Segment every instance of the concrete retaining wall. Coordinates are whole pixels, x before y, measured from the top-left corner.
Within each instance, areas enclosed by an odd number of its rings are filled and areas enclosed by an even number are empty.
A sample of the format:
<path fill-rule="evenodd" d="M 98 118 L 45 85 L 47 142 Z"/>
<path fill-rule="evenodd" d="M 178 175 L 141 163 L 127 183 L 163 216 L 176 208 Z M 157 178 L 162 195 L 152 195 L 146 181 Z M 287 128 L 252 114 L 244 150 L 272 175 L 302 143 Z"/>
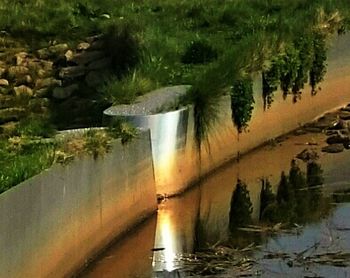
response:
<path fill-rule="evenodd" d="M 114 238 L 134 225 L 143 218 L 155 212 L 157 206 L 149 132 L 144 132 L 136 139 L 124 146 L 117 142 L 113 145 L 112 151 L 105 156 L 95 160 L 90 157 L 79 158 L 67 165 L 57 165 L 4 193 L 0 195 L 0 277 L 66 277 L 84 265 L 86 259 L 94 255 Z"/>
<path fill-rule="evenodd" d="M 218 120 L 208 137 L 208 145 L 203 147 L 199 157 L 194 140 L 194 123 L 192 107 L 180 110 L 152 115 L 132 115 L 124 117 L 138 127 L 149 128 L 151 132 L 157 194 L 171 195 L 178 194 L 187 188 L 189 184 L 226 162 L 278 136 L 293 130 L 329 110 L 350 102 L 350 48 L 346 47 L 350 41 L 350 35 L 336 38 L 334 45 L 329 53 L 328 72 L 324 81 L 321 85 L 322 89 L 317 95 L 311 96 L 311 87 L 307 87 L 303 90 L 302 99 L 294 103 L 291 95 L 284 99 L 282 92 L 276 92 L 274 101 L 270 109 L 264 111 L 262 95 L 262 81 L 259 76 L 255 76 L 254 89 L 255 105 L 252 118 L 246 131 L 239 135 L 232 123 L 230 101 L 229 97 L 223 97 L 221 102 L 218 106 L 220 111 Z M 104 115 L 110 118 L 113 116 L 110 111 Z"/>

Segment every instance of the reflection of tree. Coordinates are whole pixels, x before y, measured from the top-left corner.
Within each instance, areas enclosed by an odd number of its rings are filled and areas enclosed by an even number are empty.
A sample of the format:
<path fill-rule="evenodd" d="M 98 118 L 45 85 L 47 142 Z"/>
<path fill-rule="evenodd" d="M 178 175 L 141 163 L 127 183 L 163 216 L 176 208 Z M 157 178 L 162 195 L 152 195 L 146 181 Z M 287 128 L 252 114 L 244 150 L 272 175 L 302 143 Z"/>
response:
<path fill-rule="evenodd" d="M 292 224 L 293 223 L 302 223 L 318 219 L 323 215 L 328 214 L 330 207 L 327 199 L 322 196 L 321 186 L 323 183 L 323 171 L 320 165 L 314 161 L 308 162 L 306 175 L 293 159 L 288 176 L 282 171 L 280 181 L 278 185 L 276 198 L 275 199 L 268 181 L 264 180 L 261 195 L 261 206 L 260 219 L 266 222 L 275 223 L 279 222 Z"/>
<path fill-rule="evenodd" d="M 231 199 L 231 203 L 229 217 L 229 227 L 230 231 L 234 231 L 238 228 L 251 223 L 252 204 L 250 199 L 249 192 L 246 185 L 242 181 L 238 179 L 235 191 L 234 191 Z"/>

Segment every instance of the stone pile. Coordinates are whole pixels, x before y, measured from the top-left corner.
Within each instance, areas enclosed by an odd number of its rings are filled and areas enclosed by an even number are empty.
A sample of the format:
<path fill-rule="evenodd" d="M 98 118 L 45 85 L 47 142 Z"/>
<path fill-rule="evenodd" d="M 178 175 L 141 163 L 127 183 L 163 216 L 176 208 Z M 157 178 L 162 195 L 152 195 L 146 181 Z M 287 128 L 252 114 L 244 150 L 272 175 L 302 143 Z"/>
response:
<path fill-rule="evenodd" d="M 93 90 L 99 85 L 102 79 L 102 72 L 111 66 L 111 60 L 103 50 L 103 40 L 98 36 L 89 38 L 84 42 L 79 43 L 74 49 L 70 48 L 66 43 L 57 44 L 30 53 L 24 49 L 17 51 L 13 49 L 8 49 L 6 55 L 1 55 L 0 66 L 0 134 L 6 130 L 15 126 L 17 122 L 33 113 L 45 115 L 48 111 L 51 100 L 55 100 L 60 102 L 79 99 L 76 95 L 81 89 L 81 84 L 89 87 Z M 70 103 L 65 106 L 80 106 L 75 104 Z"/>

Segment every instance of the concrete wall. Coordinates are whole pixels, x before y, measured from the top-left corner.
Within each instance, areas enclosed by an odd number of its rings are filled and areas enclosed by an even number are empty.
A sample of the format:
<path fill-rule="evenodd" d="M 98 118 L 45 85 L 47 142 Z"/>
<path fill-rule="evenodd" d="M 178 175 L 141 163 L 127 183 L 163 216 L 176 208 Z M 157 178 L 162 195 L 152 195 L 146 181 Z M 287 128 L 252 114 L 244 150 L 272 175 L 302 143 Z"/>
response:
<path fill-rule="evenodd" d="M 65 277 L 84 265 L 86 259 L 94 255 L 114 238 L 134 225 L 143 218 L 155 212 L 157 206 L 149 131 L 144 133 L 130 143 L 124 146 L 117 142 L 113 145 L 112 151 L 105 156 L 95 160 L 90 157 L 75 160 L 67 165 L 57 165 L 4 193 L 0 195 L 0 277 Z"/>

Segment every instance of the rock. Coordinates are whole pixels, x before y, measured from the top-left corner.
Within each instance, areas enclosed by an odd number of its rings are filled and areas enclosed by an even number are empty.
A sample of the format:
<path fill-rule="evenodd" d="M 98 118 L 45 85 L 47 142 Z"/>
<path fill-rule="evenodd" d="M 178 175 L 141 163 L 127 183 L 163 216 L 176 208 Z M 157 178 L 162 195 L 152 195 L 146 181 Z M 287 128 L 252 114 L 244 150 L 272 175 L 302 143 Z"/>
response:
<path fill-rule="evenodd" d="M 104 41 L 102 40 L 96 40 L 92 42 L 91 42 L 89 50 L 102 50 L 104 47 Z"/>
<path fill-rule="evenodd" d="M 36 51 L 36 52 L 40 59 L 46 59 L 50 57 L 51 55 L 51 53 L 49 49 L 47 48 L 43 48 Z"/>
<path fill-rule="evenodd" d="M 83 43 L 79 43 L 77 46 L 77 50 L 80 51 L 86 50 L 90 47 L 90 43 L 86 42 L 81 42 Z"/>
<path fill-rule="evenodd" d="M 29 85 L 33 83 L 33 81 L 32 77 L 28 74 L 29 75 L 22 76 L 17 78 L 15 84 L 17 85 L 15 86 L 24 85 Z"/>
<path fill-rule="evenodd" d="M 22 86 L 14 87 L 14 91 L 16 96 L 27 96 L 31 97 L 33 96 L 33 92 L 32 89 L 24 85 L 20 85 Z"/>
<path fill-rule="evenodd" d="M 16 54 L 15 53 L 16 64 L 17 66 L 26 65 L 28 54 L 27 52 L 21 52 Z"/>
<path fill-rule="evenodd" d="M 0 67 L 0 77 L 3 77 L 6 72 L 6 68 L 4 67 Z"/>
<path fill-rule="evenodd" d="M 34 99 L 31 99 L 28 104 L 28 106 L 31 112 L 36 113 L 44 114 L 48 112 L 48 108 L 50 103 L 49 99 L 45 98 L 38 98 Z"/>
<path fill-rule="evenodd" d="M 23 76 L 29 74 L 29 68 L 28 68 L 24 66 L 11 66 L 10 68 L 9 66 L 8 73 L 10 78 L 18 78 L 19 76 Z"/>
<path fill-rule="evenodd" d="M 57 44 L 49 47 L 48 49 L 50 53 L 50 54 L 57 55 L 65 53 L 69 48 L 68 44 L 64 43 L 60 43 L 62 44 Z"/>
<path fill-rule="evenodd" d="M 0 79 L 0 86 L 5 87 L 9 86 L 9 81 L 5 79 Z"/>
<path fill-rule="evenodd" d="M 304 149 L 303 151 L 296 156 L 299 160 L 300 159 L 305 162 L 310 161 L 314 161 L 318 159 L 319 157 L 318 153 L 315 150 L 311 149 Z"/>
<path fill-rule="evenodd" d="M 348 113 L 348 111 L 341 111 L 339 114 L 340 119 L 345 120 L 350 120 L 350 109 Z"/>
<path fill-rule="evenodd" d="M 65 54 L 63 55 L 65 56 L 67 61 L 69 61 L 73 60 L 74 56 L 74 54 L 72 50 L 67 50 Z"/>
<path fill-rule="evenodd" d="M 339 135 L 339 131 L 337 130 L 326 130 L 325 135 L 328 136 L 335 135 Z"/>
<path fill-rule="evenodd" d="M 350 112 L 350 106 L 349 105 L 340 109 L 341 111 Z"/>
<path fill-rule="evenodd" d="M 103 74 L 97 71 L 91 71 L 86 75 L 85 80 L 86 84 L 90 87 L 94 88 L 99 85 L 100 85 L 103 79 Z"/>
<path fill-rule="evenodd" d="M 34 91 L 34 96 L 37 97 L 41 98 L 46 97 L 48 97 L 50 95 L 51 89 L 50 87 L 45 87 Z"/>
<path fill-rule="evenodd" d="M 328 127 L 328 130 L 338 130 L 347 128 L 347 125 L 345 121 L 343 120 L 338 120 Z"/>
<path fill-rule="evenodd" d="M 26 110 L 23 108 L 9 108 L 5 109 L 1 109 L 0 112 L 0 124 L 1 124 L 13 121 L 17 121 L 22 118 L 25 117 L 26 113 Z"/>
<path fill-rule="evenodd" d="M 48 77 L 50 78 L 41 79 L 37 79 L 35 83 L 35 88 L 38 89 L 39 89 L 47 87 L 54 87 L 63 85 L 61 80 L 58 80 L 52 77 Z"/>
<path fill-rule="evenodd" d="M 59 73 L 59 77 L 62 78 L 73 78 L 85 75 L 86 71 L 86 68 L 82 66 L 74 66 L 70 67 L 62 68 Z"/>
<path fill-rule="evenodd" d="M 318 127 L 304 127 L 304 129 L 306 132 L 313 133 L 321 133 L 323 129 L 322 129 Z"/>
<path fill-rule="evenodd" d="M 65 87 L 58 87 L 54 88 L 53 93 L 53 97 L 57 99 L 66 99 L 70 97 L 75 91 L 79 89 L 79 85 L 77 84 L 72 84 L 72 85 Z"/>
<path fill-rule="evenodd" d="M 72 61 L 78 64 L 79 65 L 86 65 L 94 61 L 99 60 L 105 56 L 104 52 L 100 51 L 83 51 L 85 52 L 78 53 L 75 55 L 71 61 Z"/>
<path fill-rule="evenodd" d="M 350 138 L 347 136 L 342 135 L 338 134 L 339 135 L 333 135 L 327 138 L 326 141 L 329 144 L 342 144 L 346 142 L 349 142 L 350 140 Z"/>
<path fill-rule="evenodd" d="M 338 153 L 343 151 L 344 149 L 344 148 L 343 144 L 332 144 L 334 145 L 330 145 L 322 148 L 322 152 L 331 153 Z"/>
<path fill-rule="evenodd" d="M 45 71 L 50 72 L 52 71 L 53 67 L 53 62 L 51 61 L 41 60 L 40 63 L 41 68 Z"/>
<path fill-rule="evenodd" d="M 89 64 L 88 67 L 89 70 L 97 70 L 106 69 L 110 67 L 111 67 L 111 62 L 110 58 L 104 58 L 97 61 L 95 61 Z"/>
<path fill-rule="evenodd" d="M 303 135 L 308 133 L 303 129 L 298 129 L 294 131 L 294 135 L 298 136 Z"/>

